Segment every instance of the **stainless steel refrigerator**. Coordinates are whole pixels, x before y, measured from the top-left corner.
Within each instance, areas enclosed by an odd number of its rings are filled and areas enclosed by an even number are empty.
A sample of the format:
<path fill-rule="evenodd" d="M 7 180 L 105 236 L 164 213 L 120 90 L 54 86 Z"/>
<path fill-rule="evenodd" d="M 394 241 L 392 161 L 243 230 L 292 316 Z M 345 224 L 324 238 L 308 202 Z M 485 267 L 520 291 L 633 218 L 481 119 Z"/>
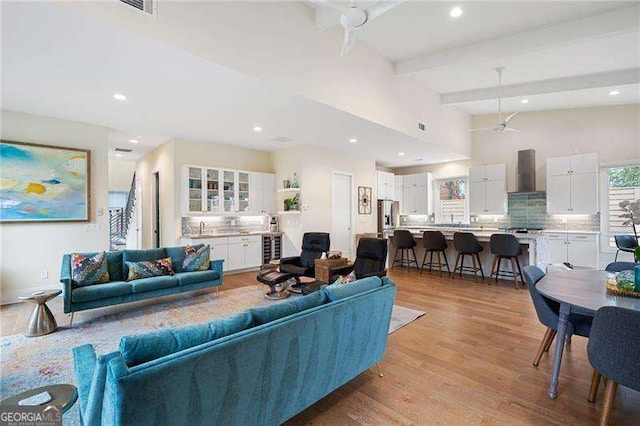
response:
<path fill-rule="evenodd" d="M 393 229 L 399 225 L 399 202 L 390 200 L 378 200 L 378 233 Z"/>

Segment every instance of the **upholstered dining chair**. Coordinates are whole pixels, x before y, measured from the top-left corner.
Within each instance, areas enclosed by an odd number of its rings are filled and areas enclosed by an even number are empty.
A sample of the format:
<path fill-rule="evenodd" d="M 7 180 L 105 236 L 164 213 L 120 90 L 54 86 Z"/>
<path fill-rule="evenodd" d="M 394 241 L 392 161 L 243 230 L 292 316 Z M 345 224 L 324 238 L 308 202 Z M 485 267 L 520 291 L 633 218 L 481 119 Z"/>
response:
<path fill-rule="evenodd" d="M 592 324 L 591 333 L 587 347 L 588 359 L 594 369 L 589 401 L 594 402 L 601 377 L 606 378 L 604 400 L 599 425 L 607 425 L 610 418 L 617 389 L 619 384 L 640 392 L 640 369 L 638 365 L 640 358 L 640 312 L 616 307 L 603 307 L 597 311 Z"/>
<path fill-rule="evenodd" d="M 634 270 L 635 266 L 639 264 L 637 264 L 632 262 L 614 262 L 610 263 L 606 266 L 605 271 L 610 272 L 620 272 L 626 270 Z"/>
<path fill-rule="evenodd" d="M 614 237 L 617 249 L 615 257 L 614 262 L 617 262 L 619 252 L 622 251 L 622 252 L 633 253 L 638 246 L 638 241 L 635 236 L 631 235 L 615 235 Z"/>
<path fill-rule="evenodd" d="M 556 335 L 559 321 L 559 303 L 549 299 L 540 294 L 536 287 L 536 283 L 542 279 L 545 275 L 543 271 L 536 266 L 529 265 L 523 268 L 523 274 L 539 320 L 547 329 L 534 360 L 533 365 L 538 366 L 543 354 L 548 351 Z M 593 317 L 577 314 L 570 314 L 569 321 L 567 328 L 567 335 L 570 336 L 574 334 L 585 337 L 589 337 L 590 330 Z"/>

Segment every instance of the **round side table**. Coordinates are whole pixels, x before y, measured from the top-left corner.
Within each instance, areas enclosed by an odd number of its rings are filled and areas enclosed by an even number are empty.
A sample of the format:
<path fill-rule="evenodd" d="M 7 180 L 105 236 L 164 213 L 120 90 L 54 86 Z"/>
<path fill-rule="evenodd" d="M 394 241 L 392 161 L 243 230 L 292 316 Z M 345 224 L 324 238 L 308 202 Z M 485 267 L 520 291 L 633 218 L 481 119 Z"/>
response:
<path fill-rule="evenodd" d="M 57 323 L 50 309 L 47 307 L 46 302 L 61 294 L 61 290 L 52 290 L 54 291 L 35 292 L 27 296 L 19 296 L 18 299 L 22 301 L 28 301 L 36 304 L 33 312 L 28 322 L 27 327 L 24 333 L 25 337 L 35 337 L 45 335 L 54 332 L 57 328 Z"/>
<path fill-rule="evenodd" d="M 46 406 L 50 406 L 52 405 L 60 408 L 63 413 L 73 406 L 77 399 L 77 389 L 74 385 L 66 384 L 56 384 L 37 388 L 26 391 L 1 401 L 0 405 L 5 406 L 19 406 L 19 401 L 46 391 L 51 395 L 52 400 L 42 405 Z"/>

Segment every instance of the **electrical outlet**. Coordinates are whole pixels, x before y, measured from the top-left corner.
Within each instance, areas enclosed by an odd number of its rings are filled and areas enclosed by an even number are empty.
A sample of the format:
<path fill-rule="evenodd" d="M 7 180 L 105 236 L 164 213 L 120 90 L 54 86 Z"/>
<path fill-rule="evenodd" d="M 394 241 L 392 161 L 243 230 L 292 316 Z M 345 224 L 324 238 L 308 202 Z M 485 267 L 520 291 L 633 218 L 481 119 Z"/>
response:
<path fill-rule="evenodd" d="M 85 231 L 89 232 L 93 232 L 100 231 L 101 229 L 101 224 L 99 223 L 90 223 L 85 225 Z"/>
<path fill-rule="evenodd" d="M 231 225 L 234 226 L 236 225 L 236 220 L 231 220 Z"/>
<path fill-rule="evenodd" d="M 42 270 L 40 276 L 42 280 L 47 280 L 48 278 L 48 271 L 49 270 L 46 269 Z"/>
<path fill-rule="evenodd" d="M 98 216 L 102 216 L 104 213 L 104 209 L 102 208 L 97 208 L 96 215 Z"/>

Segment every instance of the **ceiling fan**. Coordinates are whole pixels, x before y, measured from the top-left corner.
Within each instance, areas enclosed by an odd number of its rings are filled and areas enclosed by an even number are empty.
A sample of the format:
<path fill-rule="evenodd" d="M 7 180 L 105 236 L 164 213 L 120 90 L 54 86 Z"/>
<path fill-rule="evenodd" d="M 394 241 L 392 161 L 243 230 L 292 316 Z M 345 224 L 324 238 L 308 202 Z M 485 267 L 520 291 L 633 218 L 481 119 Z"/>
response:
<path fill-rule="evenodd" d="M 343 8 L 328 0 L 307 0 L 311 3 L 321 7 L 329 7 L 340 12 L 340 23 L 344 29 L 344 39 L 341 54 L 342 57 L 352 49 L 356 41 L 356 36 L 355 31 L 361 29 L 364 25 L 407 0 L 381 0 L 369 2 L 367 6 L 358 6 L 357 2 L 353 0 L 348 8 Z"/>
<path fill-rule="evenodd" d="M 499 85 L 498 98 L 498 123 L 494 126 L 486 128 L 472 129 L 469 131 L 492 131 L 500 133 L 509 132 L 520 132 L 521 130 L 516 128 L 510 127 L 509 123 L 519 112 L 515 112 L 509 115 L 506 119 L 502 120 L 501 99 L 502 101 L 502 73 L 505 67 L 499 67 L 495 69 L 498 74 Z"/>

